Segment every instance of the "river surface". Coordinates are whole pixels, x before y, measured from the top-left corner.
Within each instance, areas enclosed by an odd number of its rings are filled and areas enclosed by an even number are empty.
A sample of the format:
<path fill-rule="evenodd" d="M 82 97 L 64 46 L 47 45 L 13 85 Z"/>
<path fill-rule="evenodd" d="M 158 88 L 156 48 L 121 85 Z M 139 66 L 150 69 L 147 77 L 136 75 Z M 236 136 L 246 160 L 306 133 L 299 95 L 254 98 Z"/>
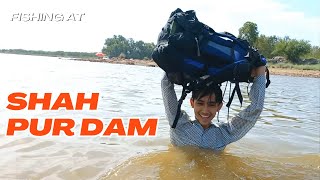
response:
<path fill-rule="evenodd" d="M 314 78 L 279 76 L 271 75 L 271 86 L 266 91 L 266 95 L 264 111 L 255 126 L 244 138 L 230 145 L 222 152 L 218 152 L 190 147 L 177 148 L 170 145 L 169 134 L 169 126 L 165 117 L 161 94 L 160 83 L 163 73 L 161 68 L 127 65 L 74 61 L 50 57 L 0 54 L 0 158 L 0 179 L 320 179 L 320 79 Z M 157 133 L 155 137 L 146 136 L 138 137 L 103 136 L 81 137 L 77 135 L 69 137 L 64 135 L 54 137 L 49 135 L 41 137 L 33 136 L 27 131 L 18 132 L 13 136 L 6 136 L 8 118 L 38 118 L 42 123 L 45 118 L 71 118 L 76 122 L 75 135 L 79 132 L 82 118 L 94 118 L 102 120 L 107 126 L 113 117 L 121 117 L 125 123 L 131 117 L 138 117 L 142 122 L 151 117 L 159 118 Z M 73 96 L 81 92 L 88 94 L 95 92 L 99 93 L 98 110 L 90 110 L 84 105 L 84 110 L 42 110 L 40 105 L 34 110 L 11 111 L 7 109 L 8 101 L 8 95 L 14 92 L 33 93 L 40 93 L 50 92 L 55 97 L 62 93 L 69 93 Z M 234 116 L 249 103 L 246 90 L 248 84 L 244 84 L 241 89 L 245 99 L 241 108 L 236 97 L 230 109 L 230 117 Z M 189 95 L 181 106 L 189 115 L 193 114 L 188 102 Z M 220 112 L 219 121 L 227 121 L 227 108 L 225 107 Z M 175 87 L 178 95 L 181 91 L 181 87 Z M 224 101 L 228 100 L 228 89 Z"/>

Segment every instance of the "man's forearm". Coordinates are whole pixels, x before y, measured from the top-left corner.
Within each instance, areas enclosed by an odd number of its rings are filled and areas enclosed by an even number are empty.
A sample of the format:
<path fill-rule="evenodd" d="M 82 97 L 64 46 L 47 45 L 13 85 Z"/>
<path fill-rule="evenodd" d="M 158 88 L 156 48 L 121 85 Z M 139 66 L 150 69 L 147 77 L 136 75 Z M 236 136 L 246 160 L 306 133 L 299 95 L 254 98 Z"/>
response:
<path fill-rule="evenodd" d="M 165 109 L 165 112 L 170 125 L 172 125 L 176 114 L 177 113 L 177 109 L 178 103 L 175 91 L 174 92 L 174 87 L 173 83 L 171 83 L 165 73 L 161 81 L 161 85 L 163 101 Z"/>
<path fill-rule="evenodd" d="M 265 84 L 266 80 L 265 75 L 258 75 L 255 79 L 250 91 L 249 96 L 251 103 L 248 107 L 239 113 L 238 116 L 239 117 L 246 120 L 253 121 L 257 120 L 261 113 L 263 109 L 265 94 Z"/>

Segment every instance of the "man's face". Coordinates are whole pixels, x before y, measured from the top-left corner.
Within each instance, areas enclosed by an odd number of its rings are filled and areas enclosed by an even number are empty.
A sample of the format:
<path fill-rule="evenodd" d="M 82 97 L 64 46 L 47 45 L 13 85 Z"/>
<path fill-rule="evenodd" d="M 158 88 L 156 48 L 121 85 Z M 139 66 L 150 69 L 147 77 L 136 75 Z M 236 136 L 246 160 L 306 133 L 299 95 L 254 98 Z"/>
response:
<path fill-rule="evenodd" d="M 196 99 L 191 98 L 190 101 L 192 108 L 194 108 L 194 111 L 196 119 L 199 121 L 203 128 L 205 128 L 205 129 L 209 127 L 211 123 L 211 120 L 215 117 L 216 113 L 220 110 L 223 104 L 224 103 L 219 103 L 215 101 L 215 96 L 213 93 L 212 95 L 208 95 L 196 100 Z"/>

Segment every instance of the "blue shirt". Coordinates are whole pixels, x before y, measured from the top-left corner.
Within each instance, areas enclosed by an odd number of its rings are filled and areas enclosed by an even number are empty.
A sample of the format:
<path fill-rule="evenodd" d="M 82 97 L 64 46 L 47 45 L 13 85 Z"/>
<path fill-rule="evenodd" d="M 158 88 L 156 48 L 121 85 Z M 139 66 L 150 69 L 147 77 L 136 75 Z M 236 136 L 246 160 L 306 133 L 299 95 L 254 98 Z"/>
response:
<path fill-rule="evenodd" d="M 209 128 L 204 129 L 197 120 L 192 121 L 185 111 L 182 110 L 176 128 L 170 128 L 170 138 L 172 144 L 178 146 L 183 146 L 187 145 L 196 146 L 203 148 L 207 148 L 215 150 L 222 150 L 229 144 L 238 140 L 244 136 L 255 124 L 262 111 L 265 97 L 265 75 L 259 75 L 254 80 L 250 90 L 249 97 L 251 104 L 239 113 L 229 121 L 224 123 L 211 124 Z M 162 93 L 166 116 L 169 122 L 170 127 L 173 123 L 177 110 L 178 102 L 176 94 L 174 90 L 174 86 L 168 79 L 165 74 L 161 82 Z"/>

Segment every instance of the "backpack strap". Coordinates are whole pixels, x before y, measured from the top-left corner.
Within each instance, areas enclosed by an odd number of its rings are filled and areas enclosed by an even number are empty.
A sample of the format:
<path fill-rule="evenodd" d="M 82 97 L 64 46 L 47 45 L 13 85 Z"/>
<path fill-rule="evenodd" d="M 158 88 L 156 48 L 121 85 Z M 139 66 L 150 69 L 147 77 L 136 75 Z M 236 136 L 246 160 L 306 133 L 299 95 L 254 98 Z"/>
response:
<path fill-rule="evenodd" d="M 228 102 L 226 106 L 229 108 L 231 104 L 235 94 L 236 91 L 241 105 L 242 106 L 243 99 L 240 89 L 239 82 L 237 82 L 239 81 L 235 82 L 235 86 L 230 97 Z"/>
<path fill-rule="evenodd" d="M 269 70 L 266 66 L 266 80 L 267 80 L 266 84 L 266 88 L 270 85 L 271 81 L 270 80 Z"/>
<path fill-rule="evenodd" d="M 187 87 L 186 83 L 184 86 L 183 84 L 183 88 L 181 96 L 178 102 L 177 112 L 173 123 L 171 127 L 171 128 L 175 128 L 178 122 L 181 112 L 181 106 L 183 102 L 183 101 L 186 97 L 188 92 L 189 93 L 190 91 L 186 89 L 186 85 Z"/>
<path fill-rule="evenodd" d="M 235 84 L 235 86 L 232 92 L 231 97 L 229 97 L 229 100 L 226 106 L 228 107 L 228 111 L 234 97 L 235 92 L 237 92 L 238 97 L 241 105 L 242 107 L 243 98 L 240 90 L 239 81 L 236 81 Z M 266 89 L 270 84 L 271 83 L 270 78 L 269 69 L 266 66 L 266 78 L 267 80 L 266 85 Z"/>

